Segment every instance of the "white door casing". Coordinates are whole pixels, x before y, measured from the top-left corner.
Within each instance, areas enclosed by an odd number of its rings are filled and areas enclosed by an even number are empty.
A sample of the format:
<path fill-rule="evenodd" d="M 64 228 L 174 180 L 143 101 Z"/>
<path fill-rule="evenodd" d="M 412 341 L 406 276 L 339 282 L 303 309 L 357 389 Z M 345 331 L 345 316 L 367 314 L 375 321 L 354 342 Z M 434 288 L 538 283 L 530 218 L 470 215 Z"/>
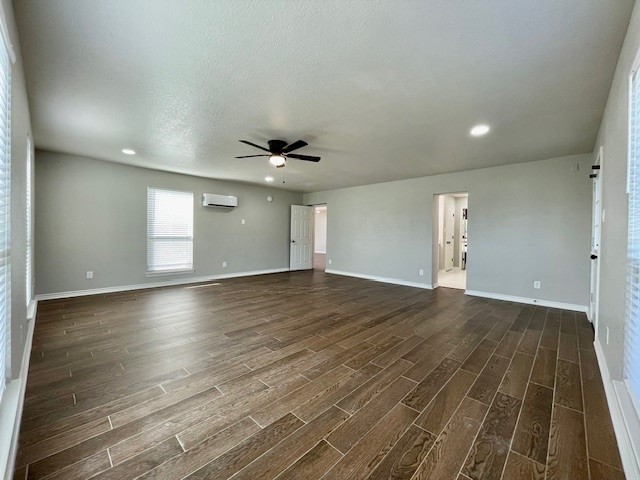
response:
<path fill-rule="evenodd" d="M 598 330 L 597 326 L 598 318 L 599 285 L 600 269 L 600 259 L 601 225 L 603 217 L 602 194 L 603 160 L 603 149 L 602 145 L 599 149 L 595 165 L 597 165 L 601 168 L 594 170 L 596 176 L 593 180 L 592 193 L 592 219 L 591 250 L 590 254 L 591 260 L 591 274 L 589 304 L 589 319 L 593 325 L 597 336 Z"/>
<path fill-rule="evenodd" d="M 312 269 L 313 265 L 313 207 L 297 205 L 291 205 L 290 249 L 290 270 L 299 270 Z"/>

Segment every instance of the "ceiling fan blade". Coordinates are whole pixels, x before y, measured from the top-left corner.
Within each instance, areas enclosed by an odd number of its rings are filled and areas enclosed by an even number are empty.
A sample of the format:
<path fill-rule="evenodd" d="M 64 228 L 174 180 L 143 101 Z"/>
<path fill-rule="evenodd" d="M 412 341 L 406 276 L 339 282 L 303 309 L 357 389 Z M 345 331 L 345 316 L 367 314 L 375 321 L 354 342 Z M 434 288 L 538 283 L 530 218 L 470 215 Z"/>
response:
<path fill-rule="evenodd" d="M 282 153 L 287 153 L 298 149 L 308 145 L 308 143 L 304 141 L 300 140 L 297 141 L 285 147 L 282 151 Z"/>
<path fill-rule="evenodd" d="M 258 154 L 260 155 L 255 155 L 239 156 L 234 157 L 236 158 L 243 158 L 260 157 L 268 157 L 271 155 L 262 154 Z"/>
<path fill-rule="evenodd" d="M 315 162 L 319 162 L 321 159 L 321 157 L 304 155 L 294 154 L 287 154 L 287 157 L 302 160 Z"/>
<path fill-rule="evenodd" d="M 248 141 L 244 140 L 240 140 L 240 142 L 254 147 L 271 153 L 269 149 L 263 147 Z"/>

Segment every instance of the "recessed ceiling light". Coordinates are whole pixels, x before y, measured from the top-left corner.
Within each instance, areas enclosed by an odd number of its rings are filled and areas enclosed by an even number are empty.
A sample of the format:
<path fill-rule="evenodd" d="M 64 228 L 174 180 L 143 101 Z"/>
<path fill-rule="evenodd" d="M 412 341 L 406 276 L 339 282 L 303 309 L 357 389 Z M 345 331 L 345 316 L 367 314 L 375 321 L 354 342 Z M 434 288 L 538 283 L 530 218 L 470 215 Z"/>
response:
<path fill-rule="evenodd" d="M 480 124 L 482 125 L 477 125 L 473 127 L 470 131 L 470 135 L 477 137 L 482 136 L 486 134 L 490 131 L 490 127 L 487 125 Z"/>
<path fill-rule="evenodd" d="M 122 152 L 123 153 L 127 155 L 134 155 L 137 153 L 132 149 L 126 148 L 121 150 Z"/>
<path fill-rule="evenodd" d="M 266 182 L 273 182 L 274 180 L 275 179 L 271 176 L 266 176 L 265 179 Z"/>

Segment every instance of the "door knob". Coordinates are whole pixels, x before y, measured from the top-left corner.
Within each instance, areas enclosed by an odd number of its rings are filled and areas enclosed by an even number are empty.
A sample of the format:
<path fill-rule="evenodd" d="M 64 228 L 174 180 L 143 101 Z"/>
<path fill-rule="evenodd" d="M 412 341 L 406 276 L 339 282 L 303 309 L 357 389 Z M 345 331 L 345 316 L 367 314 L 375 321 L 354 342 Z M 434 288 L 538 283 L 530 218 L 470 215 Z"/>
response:
<path fill-rule="evenodd" d="M 598 256 L 594 254 L 591 254 L 590 257 L 593 261 L 594 260 L 598 258 Z"/>

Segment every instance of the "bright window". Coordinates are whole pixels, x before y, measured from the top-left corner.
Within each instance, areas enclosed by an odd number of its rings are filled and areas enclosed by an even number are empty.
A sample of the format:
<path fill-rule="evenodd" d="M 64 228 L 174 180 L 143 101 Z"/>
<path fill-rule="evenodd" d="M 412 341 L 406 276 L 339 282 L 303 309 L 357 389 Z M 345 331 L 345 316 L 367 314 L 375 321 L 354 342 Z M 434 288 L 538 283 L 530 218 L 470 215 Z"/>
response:
<path fill-rule="evenodd" d="M 638 69 L 636 66 L 631 76 L 629 120 L 628 194 L 629 205 L 628 216 L 628 242 L 627 265 L 627 292 L 624 373 L 629 389 L 632 393 L 632 397 L 636 405 L 640 406 L 640 243 L 640 79 L 638 75 Z"/>
<path fill-rule="evenodd" d="M 33 250 L 32 231 L 32 170 L 33 166 L 32 147 L 31 139 L 28 137 L 27 146 L 26 182 L 26 268 L 25 284 L 26 288 L 26 303 L 28 307 L 31 302 L 33 294 L 32 267 Z"/>
<path fill-rule="evenodd" d="M 160 189 L 149 187 L 147 191 L 147 273 L 163 273 L 180 272 L 193 270 L 193 212 L 194 200 L 193 193 Z"/>
<path fill-rule="evenodd" d="M 0 397 L 9 376 L 10 341 L 11 297 L 10 229 L 11 167 L 11 84 L 10 79 L 11 75 L 9 54 L 4 43 L 0 41 L 0 381 Z"/>

